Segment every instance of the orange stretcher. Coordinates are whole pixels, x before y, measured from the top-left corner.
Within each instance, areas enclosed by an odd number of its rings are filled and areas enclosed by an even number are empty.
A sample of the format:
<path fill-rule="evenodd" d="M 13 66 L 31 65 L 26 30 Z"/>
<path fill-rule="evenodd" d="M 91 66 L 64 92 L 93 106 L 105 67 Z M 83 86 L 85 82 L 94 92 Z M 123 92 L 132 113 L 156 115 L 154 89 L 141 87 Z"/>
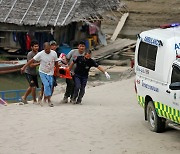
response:
<path fill-rule="evenodd" d="M 71 73 L 69 69 L 70 68 L 64 67 L 59 67 L 59 75 L 60 73 L 59 77 L 62 78 L 72 79 Z M 57 76 L 56 71 L 56 67 L 54 67 L 54 76 Z"/>

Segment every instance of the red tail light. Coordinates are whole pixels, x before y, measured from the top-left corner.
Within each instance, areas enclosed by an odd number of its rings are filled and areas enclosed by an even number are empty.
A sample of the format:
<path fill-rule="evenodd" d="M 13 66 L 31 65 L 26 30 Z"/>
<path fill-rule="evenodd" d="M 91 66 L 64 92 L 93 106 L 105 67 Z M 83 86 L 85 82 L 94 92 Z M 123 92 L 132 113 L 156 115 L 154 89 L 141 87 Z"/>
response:
<path fill-rule="evenodd" d="M 180 55 L 176 55 L 176 58 L 180 58 Z"/>

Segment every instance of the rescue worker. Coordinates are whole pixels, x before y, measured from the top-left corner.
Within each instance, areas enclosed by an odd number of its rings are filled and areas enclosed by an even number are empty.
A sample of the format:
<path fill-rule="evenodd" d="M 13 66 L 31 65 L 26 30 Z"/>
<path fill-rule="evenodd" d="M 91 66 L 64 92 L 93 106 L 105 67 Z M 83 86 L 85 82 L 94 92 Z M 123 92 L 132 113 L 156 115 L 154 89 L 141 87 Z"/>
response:
<path fill-rule="evenodd" d="M 27 100 L 27 96 L 31 93 L 32 93 L 33 101 L 35 103 L 37 102 L 36 97 L 36 88 L 38 88 L 38 80 L 37 76 L 36 67 L 37 66 L 41 63 L 35 61 L 25 69 L 25 75 L 27 80 L 29 84 L 29 86 L 25 93 L 21 98 L 21 100 L 24 104 L 28 104 Z M 31 50 L 28 54 L 27 57 L 27 61 L 31 60 L 38 52 L 39 48 L 38 42 L 36 40 L 32 40 L 31 43 Z"/>
<path fill-rule="evenodd" d="M 68 99 L 69 97 L 71 101 L 74 91 L 74 67 L 73 67 L 71 71 L 72 71 L 72 79 L 68 79 L 67 77 L 66 82 L 66 89 L 63 100 L 62 99 L 61 103 L 68 103 Z M 71 64 L 73 60 L 74 60 L 79 56 L 83 56 L 85 51 L 85 42 L 81 41 L 80 43 L 79 41 L 78 48 L 79 49 L 74 49 L 69 52 L 66 57 L 69 65 L 70 64 Z"/>
<path fill-rule="evenodd" d="M 54 106 L 52 102 L 51 103 L 52 90 L 53 86 L 53 82 L 54 66 L 56 66 L 57 75 L 59 75 L 59 70 L 57 54 L 56 52 L 50 49 L 50 45 L 49 42 L 45 42 L 44 45 L 44 50 L 43 50 L 40 52 L 29 61 L 21 68 L 21 73 L 22 71 L 23 73 L 27 66 L 31 65 L 34 61 L 39 61 L 40 63 L 39 72 L 41 80 L 44 86 L 44 98 L 45 102 L 47 100 L 50 107 L 52 107 Z"/>
<path fill-rule="evenodd" d="M 75 86 L 72 101 L 73 104 L 81 104 L 83 96 L 84 96 L 85 92 L 85 88 L 87 83 L 89 71 L 91 67 L 95 67 L 105 74 L 106 78 L 109 79 L 110 79 L 110 75 L 92 59 L 91 58 L 91 51 L 89 50 L 85 52 L 84 56 L 80 56 L 73 60 L 69 67 L 70 71 L 75 63 L 76 65 L 74 72 L 74 78 Z"/>
<path fill-rule="evenodd" d="M 50 49 L 54 51 L 56 51 L 57 47 L 57 45 L 56 41 L 50 41 L 49 45 L 50 43 Z M 39 104 L 42 100 L 44 93 L 44 86 L 42 82 L 42 85 L 40 93 L 38 99 Z M 58 86 L 57 85 L 56 76 L 53 75 L 53 86 L 52 93 L 52 95 L 54 91 L 54 87 Z"/>

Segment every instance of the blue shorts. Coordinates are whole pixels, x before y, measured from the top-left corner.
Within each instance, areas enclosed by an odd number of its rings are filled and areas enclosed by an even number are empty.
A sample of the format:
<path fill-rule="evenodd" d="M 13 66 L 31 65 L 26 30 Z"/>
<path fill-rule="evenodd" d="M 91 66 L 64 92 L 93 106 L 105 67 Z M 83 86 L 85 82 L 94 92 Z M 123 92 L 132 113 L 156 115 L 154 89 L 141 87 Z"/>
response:
<path fill-rule="evenodd" d="M 44 95 L 47 96 L 52 96 L 53 83 L 54 79 L 53 80 L 53 75 L 48 75 L 41 72 L 39 72 L 41 80 L 44 86 Z"/>

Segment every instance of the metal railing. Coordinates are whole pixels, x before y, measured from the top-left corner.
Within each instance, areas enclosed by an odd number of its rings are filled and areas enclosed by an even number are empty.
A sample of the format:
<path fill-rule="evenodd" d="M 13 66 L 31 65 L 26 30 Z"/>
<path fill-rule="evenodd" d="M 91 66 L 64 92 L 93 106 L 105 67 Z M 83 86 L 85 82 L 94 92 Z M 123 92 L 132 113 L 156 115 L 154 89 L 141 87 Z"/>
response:
<path fill-rule="evenodd" d="M 26 89 L 21 89 L 23 90 L 12 90 L 4 91 L 0 91 L 0 98 L 1 98 L 6 101 L 11 101 L 16 102 L 21 101 L 21 97 L 26 91 Z M 32 96 L 28 96 L 27 98 L 28 100 L 32 98 Z M 40 89 L 39 87 L 36 91 L 38 91 L 36 92 L 40 91 Z"/>

